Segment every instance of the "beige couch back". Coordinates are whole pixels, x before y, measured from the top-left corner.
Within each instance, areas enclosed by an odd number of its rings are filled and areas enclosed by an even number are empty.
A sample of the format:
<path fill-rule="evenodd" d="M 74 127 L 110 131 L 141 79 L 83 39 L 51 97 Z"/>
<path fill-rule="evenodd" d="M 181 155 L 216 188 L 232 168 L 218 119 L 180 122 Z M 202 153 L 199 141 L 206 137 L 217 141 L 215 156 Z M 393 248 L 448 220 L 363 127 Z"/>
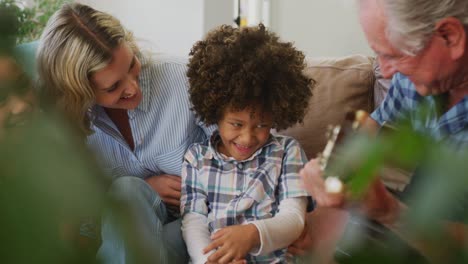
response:
<path fill-rule="evenodd" d="M 301 144 L 305 151 L 308 158 L 314 158 L 324 147 L 326 143 L 326 138 L 325 133 L 329 125 L 339 124 L 343 122 L 345 113 L 350 110 L 356 110 L 361 109 L 370 112 L 374 109 L 374 87 L 375 79 L 373 69 L 374 58 L 360 55 L 351 55 L 353 56 L 329 59 L 308 58 L 305 74 L 316 81 L 316 84 L 312 91 L 313 95 L 309 103 L 309 108 L 303 123 L 283 131 L 279 131 L 279 133 L 291 136 L 297 139 Z"/>

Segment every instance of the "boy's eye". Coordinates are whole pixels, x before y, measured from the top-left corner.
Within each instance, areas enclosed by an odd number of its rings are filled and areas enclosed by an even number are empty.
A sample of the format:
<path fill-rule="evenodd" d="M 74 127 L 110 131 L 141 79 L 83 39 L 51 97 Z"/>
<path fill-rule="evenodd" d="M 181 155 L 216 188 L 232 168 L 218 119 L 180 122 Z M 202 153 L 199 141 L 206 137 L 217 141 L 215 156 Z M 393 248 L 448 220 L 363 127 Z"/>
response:
<path fill-rule="evenodd" d="M 243 125 L 239 123 L 231 123 L 232 126 L 236 127 L 240 127 Z"/>

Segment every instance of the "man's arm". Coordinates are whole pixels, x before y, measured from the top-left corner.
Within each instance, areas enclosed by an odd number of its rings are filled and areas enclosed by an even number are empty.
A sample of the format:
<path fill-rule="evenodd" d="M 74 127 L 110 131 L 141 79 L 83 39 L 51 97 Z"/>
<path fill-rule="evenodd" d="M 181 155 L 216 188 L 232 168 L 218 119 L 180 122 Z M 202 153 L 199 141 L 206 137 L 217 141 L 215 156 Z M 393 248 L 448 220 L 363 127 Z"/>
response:
<path fill-rule="evenodd" d="M 380 127 L 379 123 L 369 116 L 368 116 L 364 122 L 363 123 L 362 130 L 366 132 L 371 135 L 376 135 L 378 132 Z"/>

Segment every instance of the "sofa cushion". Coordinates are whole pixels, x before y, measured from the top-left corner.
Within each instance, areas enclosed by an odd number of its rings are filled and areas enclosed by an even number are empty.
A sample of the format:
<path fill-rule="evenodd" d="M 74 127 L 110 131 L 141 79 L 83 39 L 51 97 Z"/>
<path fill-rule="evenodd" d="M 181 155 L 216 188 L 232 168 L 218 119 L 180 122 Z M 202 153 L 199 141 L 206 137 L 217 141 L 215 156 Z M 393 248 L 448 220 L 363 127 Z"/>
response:
<path fill-rule="evenodd" d="M 304 149 L 308 158 L 314 158 L 324 147 L 326 143 L 326 138 L 325 133 L 329 125 L 341 124 L 344 120 L 345 113 L 350 110 L 356 110 L 361 109 L 370 112 L 374 109 L 374 84 L 375 80 L 373 72 L 373 58 L 360 55 L 353 55 L 345 57 L 328 59 L 320 58 L 307 58 L 307 66 L 304 72 L 305 75 L 315 80 L 316 84 L 312 91 L 313 95 L 310 100 L 309 104 L 309 108 L 304 120 L 303 124 L 298 124 L 291 128 L 279 132 L 279 133 L 291 136 L 297 139 Z"/>

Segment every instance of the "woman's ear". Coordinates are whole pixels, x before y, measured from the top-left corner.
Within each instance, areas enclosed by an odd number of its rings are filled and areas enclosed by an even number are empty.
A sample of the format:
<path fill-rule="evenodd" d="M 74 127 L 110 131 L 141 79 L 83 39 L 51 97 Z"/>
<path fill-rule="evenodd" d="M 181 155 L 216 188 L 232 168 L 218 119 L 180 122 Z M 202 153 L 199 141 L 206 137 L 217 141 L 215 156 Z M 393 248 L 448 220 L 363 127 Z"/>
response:
<path fill-rule="evenodd" d="M 459 19 L 452 17 L 447 17 L 437 22 L 435 32 L 436 30 L 437 35 L 441 37 L 445 43 L 446 46 L 449 50 L 452 59 L 458 59 L 463 56 L 467 48 L 466 43 L 467 33 L 465 27 Z"/>

